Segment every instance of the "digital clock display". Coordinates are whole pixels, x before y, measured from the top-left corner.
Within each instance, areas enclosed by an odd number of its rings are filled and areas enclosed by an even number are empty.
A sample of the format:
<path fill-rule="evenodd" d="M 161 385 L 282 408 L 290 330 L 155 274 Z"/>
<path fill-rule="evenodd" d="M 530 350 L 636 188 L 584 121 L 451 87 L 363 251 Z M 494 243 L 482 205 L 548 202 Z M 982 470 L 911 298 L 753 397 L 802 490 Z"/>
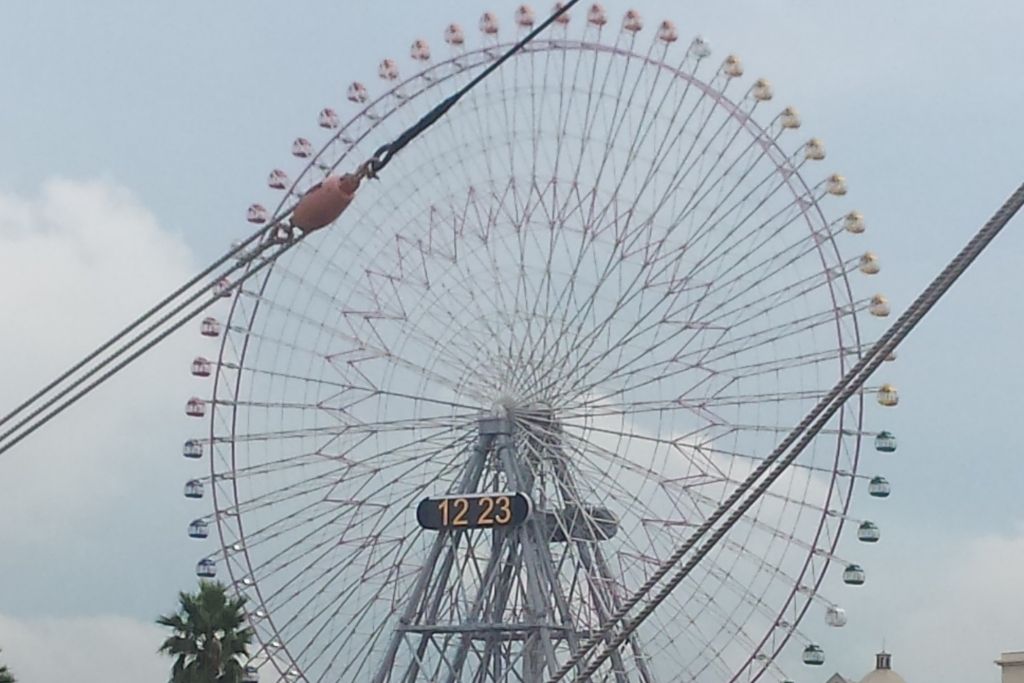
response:
<path fill-rule="evenodd" d="M 523 523 L 530 515 L 531 503 L 528 497 L 519 493 L 484 493 L 476 494 L 455 495 L 423 499 L 417 507 L 417 519 L 421 527 L 432 530 L 486 528 L 515 526 Z"/>

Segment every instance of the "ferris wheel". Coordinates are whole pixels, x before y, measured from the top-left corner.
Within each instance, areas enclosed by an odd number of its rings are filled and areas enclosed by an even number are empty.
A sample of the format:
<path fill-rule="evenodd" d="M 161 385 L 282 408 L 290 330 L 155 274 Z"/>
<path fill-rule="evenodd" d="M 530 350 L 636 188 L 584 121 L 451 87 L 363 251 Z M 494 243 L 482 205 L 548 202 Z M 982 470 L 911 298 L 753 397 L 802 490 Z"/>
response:
<path fill-rule="evenodd" d="M 394 161 L 385 180 L 365 182 L 342 222 L 299 242 L 251 280 L 220 283 L 224 310 L 200 323 L 205 346 L 190 371 L 205 383 L 185 411 L 206 426 L 186 441 L 183 454 L 209 466 L 186 483 L 185 496 L 213 503 L 187 527 L 191 537 L 219 542 L 196 566 L 199 576 L 222 578 L 246 598 L 259 647 L 252 661 L 261 681 L 542 681 L 555 672 L 717 507 L 861 354 L 872 317 L 889 315 L 889 301 L 870 287 L 880 261 L 863 243 L 864 217 L 845 204 L 846 180 L 823 166 L 825 144 L 803 133 L 796 109 L 775 106 L 769 81 L 747 78 L 737 56 L 716 56 L 702 38 L 682 42 L 671 21 L 648 27 L 636 10 L 615 19 L 595 4 L 524 48 Z M 707 559 L 594 676 L 592 681 L 783 681 L 787 651 L 811 666 L 824 662 L 818 627 L 845 625 L 844 595 L 825 592 L 826 571 L 836 566 L 847 586 L 864 584 L 865 568 L 838 553 L 844 528 L 867 544 L 880 539 L 878 524 L 854 516 L 850 505 L 861 495 L 888 497 L 889 482 L 861 468 L 862 451 L 893 452 L 897 439 L 874 422 L 899 401 L 895 387 L 884 383 L 851 400 Z M 274 221 L 327 175 L 348 171 L 493 62 L 537 20 L 525 5 L 505 22 L 486 12 L 474 42 L 455 23 L 443 30 L 443 51 L 416 39 L 407 63 L 383 59 L 374 84 L 350 83 L 345 107 L 320 111 L 321 140 L 294 140 L 295 170 L 273 169 L 267 185 L 281 194 L 275 208 L 248 207 L 250 223 Z M 266 256 L 239 254 L 254 269 Z"/>

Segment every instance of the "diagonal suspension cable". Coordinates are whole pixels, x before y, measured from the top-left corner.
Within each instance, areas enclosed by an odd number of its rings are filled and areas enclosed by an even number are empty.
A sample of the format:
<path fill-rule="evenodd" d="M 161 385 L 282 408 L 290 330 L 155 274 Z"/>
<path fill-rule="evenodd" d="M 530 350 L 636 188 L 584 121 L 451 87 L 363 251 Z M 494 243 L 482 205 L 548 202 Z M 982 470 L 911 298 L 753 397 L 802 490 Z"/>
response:
<path fill-rule="evenodd" d="M 1006 201 L 900 317 L 777 447 L 719 507 L 608 620 L 601 631 L 582 644 L 579 649 L 546 683 L 557 683 L 575 668 L 583 667 L 574 680 L 587 682 L 598 669 L 639 627 L 678 586 L 749 509 L 793 462 L 848 399 L 856 393 L 890 353 L 897 347 L 1024 205 L 1024 183 Z M 625 619 L 728 512 L 729 517 L 641 608 L 633 618 Z M 730 509 L 752 488 L 752 493 L 729 514 Z M 588 657 L 603 643 L 601 651 L 587 664 Z M 762 476 L 777 463 L 777 467 L 758 483 Z M 622 628 L 616 633 L 615 628 L 621 620 Z"/>
<path fill-rule="evenodd" d="M 53 380 L 40 389 L 0 419 L 0 426 L 9 422 L 50 391 L 140 326 L 197 284 L 207 278 L 222 265 L 275 225 L 278 221 L 262 227 L 205 268 L 109 339 Z"/>
<path fill-rule="evenodd" d="M 0 419 L 0 427 L 17 420 L 0 435 L 0 455 L 8 450 L 138 358 L 172 333 L 199 315 L 217 300 L 217 296 L 210 297 L 177 320 L 171 320 L 217 286 L 213 281 L 179 302 L 184 295 L 255 241 L 265 238 L 259 245 L 255 258 L 277 242 L 269 237 L 281 228 L 290 230 L 290 216 L 297 205 L 293 205 L 270 224 L 263 226 L 161 300 L 113 336 L 33 394 Z M 355 176 L 374 178 L 398 153 L 448 112 L 457 102 L 580 1 L 571 0 L 561 6 L 463 87 L 442 101 L 391 142 L 380 147 L 356 172 Z M 260 264 L 229 285 L 231 290 L 238 287 L 307 235 L 308 231 L 300 231 Z M 215 280 L 227 277 L 246 265 L 240 261 Z M 133 352 L 103 374 L 99 373 L 134 348 Z M 127 341 L 123 340 L 155 318 L 157 319 Z"/>
<path fill-rule="evenodd" d="M 0 435 L 0 454 L 4 453 L 107 380 L 207 309 L 218 300 L 219 296 L 209 297 L 163 330 L 158 330 L 172 318 L 209 291 L 213 285 L 208 285 L 188 298 L 141 333 L 102 360 L 65 389 L 43 403 L 11 428 Z M 243 283 L 261 271 L 299 241 L 293 240 L 282 244 L 270 257 L 261 259 L 261 263 L 248 271 L 243 276 L 231 284 L 230 289 L 241 288 Z M 140 342 L 139 348 L 91 382 L 85 383 Z M 267 242 L 263 250 L 275 243 Z M 36 422 L 29 424 L 37 416 Z M 45 415 L 39 416 L 49 409 Z"/>

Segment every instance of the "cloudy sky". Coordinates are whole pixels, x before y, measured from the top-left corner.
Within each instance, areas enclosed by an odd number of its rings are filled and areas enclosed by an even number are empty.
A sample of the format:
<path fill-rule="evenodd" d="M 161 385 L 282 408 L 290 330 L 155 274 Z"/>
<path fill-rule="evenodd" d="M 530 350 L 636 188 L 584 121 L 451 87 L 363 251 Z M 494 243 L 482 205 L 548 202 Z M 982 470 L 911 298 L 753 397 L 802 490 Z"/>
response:
<path fill-rule="evenodd" d="M 317 110 L 341 103 L 349 80 L 371 80 L 380 57 L 405 55 L 409 42 L 423 34 L 437 42 L 448 20 L 474 26 L 479 9 L 458 1 L 360 3 L 196 2 L 9 0 L 0 11 L 0 316 L 0 413 L 83 353 L 246 231 L 240 216 L 249 202 L 265 198 L 265 173 L 288 157 L 289 141 L 314 130 Z M 883 258 L 879 285 L 900 310 L 1022 180 L 1023 42 L 1024 4 L 1007 0 L 821 2 L 809 0 L 641 1 L 637 5 L 648 18 L 673 18 L 684 36 L 702 33 L 719 50 L 740 53 L 751 75 L 766 75 L 776 84 L 776 101 L 798 105 L 808 131 L 822 137 L 869 223 L 870 246 Z M 834 670 L 860 677 L 884 640 L 908 682 L 998 681 L 994 660 L 1002 650 L 1024 649 L 1024 598 L 1019 577 L 1024 555 L 1020 418 L 1024 355 L 1022 351 L 1024 221 L 1018 219 L 905 345 L 878 379 L 898 383 L 904 401 L 888 425 L 901 437 L 900 452 L 867 466 L 884 471 L 896 490 L 883 509 L 859 499 L 853 509 L 880 522 L 885 540 L 861 557 L 872 581 L 846 603 L 851 624 L 826 636 L 831 647 L 828 672 L 800 671 L 797 680 L 816 681 Z M 180 495 L 185 472 L 178 448 L 189 427 L 180 407 L 192 390 L 186 368 L 200 341 L 191 328 L 0 460 L 0 644 L 4 660 L 28 683 L 74 678 L 85 683 L 162 680 L 167 666 L 154 653 L 161 635 L 151 620 L 173 606 L 175 590 L 192 586 L 196 552 L 182 533 L 191 511 Z M 490 6 L 507 20 L 517 3 L 495 0 Z M 609 10 L 619 15 L 627 4 L 608 1 Z"/>

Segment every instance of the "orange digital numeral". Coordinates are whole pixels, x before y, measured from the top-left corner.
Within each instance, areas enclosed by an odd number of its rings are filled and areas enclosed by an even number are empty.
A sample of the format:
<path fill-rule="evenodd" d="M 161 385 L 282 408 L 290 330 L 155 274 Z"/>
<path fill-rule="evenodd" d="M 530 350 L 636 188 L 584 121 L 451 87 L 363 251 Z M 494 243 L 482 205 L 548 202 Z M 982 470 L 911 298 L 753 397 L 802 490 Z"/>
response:
<path fill-rule="evenodd" d="M 488 497 L 484 497 L 480 499 L 481 505 L 481 511 L 478 517 L 477 523 L 482 526 L 487 525 L 492 525 L 495 521 L 492 517 L 495 504 L 495 499 Z"/>
<path fill-rule="evenodd" d="M 508 524 L 512 519 L 511 499 L 507 496 L 500 496 L 495 500 L 499 509 L 499 513 L 495 518 L 495 522 L 499 524 Z"/>

